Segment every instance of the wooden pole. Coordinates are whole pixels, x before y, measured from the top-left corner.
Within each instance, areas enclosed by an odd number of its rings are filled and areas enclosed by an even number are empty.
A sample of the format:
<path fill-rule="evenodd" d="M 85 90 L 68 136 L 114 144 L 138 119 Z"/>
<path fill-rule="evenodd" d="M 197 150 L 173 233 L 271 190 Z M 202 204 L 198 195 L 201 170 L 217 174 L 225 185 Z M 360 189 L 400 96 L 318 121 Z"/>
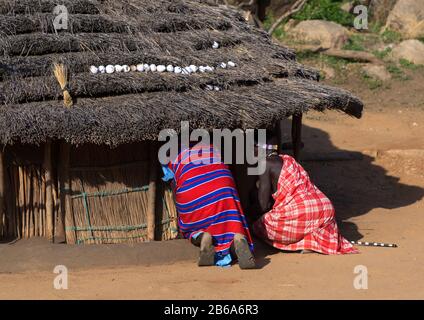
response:
<path fill-rule="evenodd" d="M 54 211 L 53 198 L 53 194 L 52 187 L 53 189 L 52 170 L 52 158 L 51 145 L 52 147 L 51 141 L 47 141 L 45 145 L 44 154 L 44 165 L 46 185 L 46 204 L 45 202 L 46 210 L 46 226 L 47 238 L 51 241 L 53 241 L 54 229 Z"/>
<path fill-rule="evenodd" d="M 26 213 L 25 206 L 25 190 L 24 188 L 25 184 L 23 178 L 23 165 L 20 165 L 18 168 L 19 193 L 18 196 L 19 200 L 18 204 L 18 217 L 19 221 L 18 226 L 20 231 L 19 238 L 25 238 L 25 211 Z"/>
<path fill-rule="evenodd" d="M 75 231 L 71 230 L 66 230 L 66 226 L 71 227 L 75 225 L 73 214 L 71 199 L 72 191 L 72 183 L 70 173 L 70 165 L 71 145 L 63 141 L 60 146 L 59 176 L 60 196 L 60 212 L 57 223 L 58 233 L 56 242 L 65 242 L 69 244 L 73 244 L 76 243 L 76 238 Z"/>
<path fill-rule="evenodd" d="M 155 142 L 150 142 L 150 170 L 149 183 L 148 198 L 147 221 L 147 237 L 149 241 L 153 241 L 155 238 L 155 223 L 156 197 L 157 171 L 158 155 L 156 146 Z"/>
<path fill-rule="evenodd" d="M 5 233 L 4 226 L 4 220 L 6 215 L 5 196 L 6 187 L 5 186 L 5 172 L 4 159 L 4 155 L 3 151 L 0 151 L 0 238 L 4 237 Z"/>
<path fill-rule="evenodd" d="M 278 121 L 275 125 L 272 131 L 272 134 L 276 139 L 275 143 L 278 145 L 278 150 L 280 153 L 282 145 L 283 141 L 282 134 L 282 127 L 284 122 L 282 121 Z"/>
<path fill-rule="evenodd" d="M 302 144 L 301 138 L 302 126 L 302 114 L 298 115 L 293 115 L 292 118 L 292 133 L 291 131 L 292 137 L 293 150 L 294 158 L 299 161 L 300 152 Z"/>
<path fill-rule="evenodd" d="M 56 243 L 65 243 L 66 241 L 65 219 L 66 213 L 66 195 L 67 191 L 65 188 L 65 183 L 69 178 L 69 145 L 65 143 L 61 143 L 60 145 L 58 167 L 59 193 L 60 195 L 59 203 L 59 207 L 57 215 L 54 241 Z"/>

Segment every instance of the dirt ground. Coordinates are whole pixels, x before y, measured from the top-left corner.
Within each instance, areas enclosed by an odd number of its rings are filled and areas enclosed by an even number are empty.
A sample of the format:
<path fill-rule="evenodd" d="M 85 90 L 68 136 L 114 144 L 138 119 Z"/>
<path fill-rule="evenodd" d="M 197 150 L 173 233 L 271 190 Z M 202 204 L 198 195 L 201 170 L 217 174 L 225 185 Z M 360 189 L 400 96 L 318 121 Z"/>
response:
<path fill-rule="evenodd" d="M 351 240 L 377 241 L 397 244 L 399 248 L 370 248 L 360 247 L 360 254 L 341 256 L 326 256 L 315 254 L 283 253 L 275 251 L 260 243 L 257 246 L 258 261 L 261 268 L 257 270 L 243 271 L 236 266 L 229 268 L 198 268 L 191 256 L 185 261 L 146 265 L 142 264 L 78 267 L 78 255 L 75 256 L 74 267 L 69 269 L 68 290 L 55 290 L 52 281 L 57 275 L 50 270 L 7 272 L 0 273 L 0 299 L 182 299 L 424 299 L 424 113 L 424 75 L 418 74 L 415 79 L 407 82 L 392 83 L 392 87 L 370 92 L 354 82 L 343 85 L 364 99 L 367 108 L 361 121 L 333 111 L 323 114 L 312 112 L 305 117 L 304 138 L 305 147 L 304 152 L 311 155 L 315 152 L 339 154 L 349 152 L 354 155 L 356 160 L 344 161 L 303 161 L 316 184 L 334 201 L 340 227 L 344 236 Z M 355 289 L 354 284 L 355 277 L 354 268 L 359 265 L 366 266 L 368 273 L 368 289 Z M 119 247 L 109 247 L 110 255 L 119 255 Z M 74 249 L 67 258 L 72 260 Z M 94 250 L 91 258 L 97 259 Z"/>

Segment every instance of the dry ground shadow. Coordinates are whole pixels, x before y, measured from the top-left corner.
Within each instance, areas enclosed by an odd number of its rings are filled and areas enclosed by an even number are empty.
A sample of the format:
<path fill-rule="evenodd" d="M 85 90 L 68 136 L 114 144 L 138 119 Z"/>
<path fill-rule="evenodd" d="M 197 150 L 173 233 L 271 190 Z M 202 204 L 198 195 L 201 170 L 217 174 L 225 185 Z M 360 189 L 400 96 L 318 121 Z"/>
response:
<path fill-rule="evenodd" d="M 308 172 L 312 180 L 333 202 L 336 209 L 336 216 L 343 235 L 350 240 L 358 240 L 362 238 L 355 223 L 346 220 L 363 215 L 376 208 L 393 209 L 408 206 L 424 198 L 424 189 L 417 186 L 407 185 L 399 182 L 399 178 L 389 175 L 386 169 L 374 163 L 375 158 L 360 152 L 340 149 L 333 145 L 327 132 L 304 125 L 302 134 L 304 145 L 300 162 Z M 289 141 L 290 133 L 290 125 L 289 121 L 282 121 L 282 128 L 284 141 Z M 340 156 L 345 157 L 352 160 L 334 160 Z M 334 158 L 329 161 L 323 160 L 326 158 Z M 315 157 L 319 161 L 313 161 Z"/>

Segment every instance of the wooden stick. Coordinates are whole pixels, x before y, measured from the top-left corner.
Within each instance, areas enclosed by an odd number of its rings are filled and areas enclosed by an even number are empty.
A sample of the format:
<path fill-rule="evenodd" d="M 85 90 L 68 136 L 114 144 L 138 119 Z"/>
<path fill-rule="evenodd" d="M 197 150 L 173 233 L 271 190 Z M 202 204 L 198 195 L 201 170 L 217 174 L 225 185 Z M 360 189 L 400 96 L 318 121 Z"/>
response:
<path fill-rule="evenodd" d="M 72 207 L 71 198 L 72 182 L 70 174 L 70 165 L 71 145 L 63 141 L 60 145 L 60 159 L 58 164 L 59 166 L 60 205 L 60 212 L 58 221 L 57 226 L 57 231 L 56 242 L 65 242 L 69 244 L 73 244 L 76 243 L 76 236 L 75 231 L 71 230 L 66 230 L 66 226 L 70 227 L 75 226 Z"/>
<path fill-rule="evenodd" d="M 268 31 L 268 35 L 272 35 L 276 28 L 286 19 L 290 17 L 294 14 L 301 10 L 305 4 L 306 4 L 307 0 L 300 0 L 296 1 L 290 9 L 290 10 L 286 12 L 280 17 L 277 20 L 270 28 Z"/>
<path fill-rule="evenodd" d="M 25 236 L 24 229 L 25 231 L 25 205 L 24 207 L 25 199 L 25 192 L 23 178 L 23 167 L 20 165 L 18 168 L 19 193 L 18 194 L 19 200 L 17 209 L 19 222 L 18 224 L 19 232 L 19 238 L 24 238 Z"/>
<path fill-rule="evenodd" d="M 148 198 L 147 221 L 147 236 L 149 241 L 153 241 L 155 237 L 155 214 L 156 206 L 155 208 L 156 196 L 156 190 L 157 168 L 157 161 L 158 163 L 157 155 L 157 151 L 155 143 L 151 141 L 150 148 L 150 172 L 149 183 Z"/>
<path fill-rule="evenodd" d="M 64 224 L 62 217 L 61 219 L 61 214 L 59 206 L 60 206 L 58 197 L 57 186 L 57 181 L 55 178 L 54 184 L 52 189 L 54 209 L 54 240 L 52 240 L 56 243 L 59 242 L 61 243 L 65 242 Z"/>
<path fill-rule="evenodd" d="M 291 131 L 292 137 L 293 151 L 294 157 L 297 161 L 299 159 L 302 142 L 301 139 L 302 119 L 302 114 L 298 115 L 294 114 L 292 118 L 292 133 Z"/>
<path fill-rule="evenodd" d="M 34 194 L 33 196 L 34 214 L 34 234 L 35 236 L 39 236 L 39 226 L 40 222 L 39 215 L 39 205 L 40 207 L 39 198 L 39 191 L 40 193 L 39 186 L 38 178 L 39 180 L 38 168 L 34 166 L 33 171 L 33 175 L 32 186 Z"/>
<path fill-rule="evenodd" d="M 28 194 L 27 198 L 28 204 L 27 208 L 29 217 L 29 222 L 28 226 L 29 232 L 28 231 L 29 238 L 34 236 L 34 191 L 32 183 L 33 177 L 33 167 L 28 165 L 28 169 L 26 173 L 26 187 Z"/>
<path fill-rule="evenodd" d="M 52 162 L 51 141 L 47 141 L 45 145 L 44 156 L 44 165 L 46 180 L 46 226 L 47 237 L 49 241 L 53 241 L 54 226 L 53 207 L 53 197 L 52 190 L 53 186 L 52 175 Z"/>
<path fill-rule="evenodd" d="M 22 236 L 21 231 L 21 220 L 22 222 L 21 215 L 20 207 L 21 201 L 20 202 L 21 192 L 21 187 L 19 181 L 19 167 L 20 166 L 16 165 L 13 170 L 13 177 L 15 188 L 14 198 L 15 202 L 15 213 L 14 217 L 15 225 L 15 229 L 14 236 L 15 234 L 18 239 Z"/>
<path fill-rule="evenodd" d="M 0 238 L 4 237 L 5 231 L 3 230 L 4 228 L 4 220 L 6 216 L 5 195 L 6 188 L 5 183 L 5 172 L 4 159 L 4 155 L 3 151 L 0 151 Z"/>

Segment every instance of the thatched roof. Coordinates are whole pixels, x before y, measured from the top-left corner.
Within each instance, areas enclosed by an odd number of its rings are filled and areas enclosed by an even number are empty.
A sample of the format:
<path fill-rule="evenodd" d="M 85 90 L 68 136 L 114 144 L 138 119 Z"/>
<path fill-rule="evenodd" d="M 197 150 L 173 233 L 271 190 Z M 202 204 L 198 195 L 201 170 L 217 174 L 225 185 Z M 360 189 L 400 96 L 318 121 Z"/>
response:
<path fill-rule="evenodd" d="M 50 139 L 64 139 L 74 144 L 90 143 L 114 145 L 141 140 L 156 139 L 158 132 L 164 128 L 179 129 L 181 120 L 189 120 L 193 128 L 266 128 L 279 119 L 311 109 L 338 109 L 360 118 L 363 107 L 361 101 L 346 91 L 318 84 L 319 73 L 296 62 L 294 51 L 272 43 L 267 34 L 246 24 L 239 13 L 225 7 L 207 4 L 202 1 L 156 0 L 0 0 L 0 143 L 4 145 L 17 142 L 38 144 Z M 90 65 L 125 64 L 130 65 L 140 63 L 186 66 L 191 65 L 214 65 L 232 60 L 238 66 L 230 69 L 217 69 L 213 72 L 185 75 L 170 73 L 139 73 L 90 74 Z M 53 62 L 65 63 L 70 73 L 69 90 L 76 103 L 70 110 L 63 106 L 62 93 L 52 71 Z M 53 27 L 53 8 L 58 3 L 66 5 L 69 12 L 69 28 L 56 33 Z M 205 91 L 207 84 L 221 87 L 221 91 Z M 217 49 L 211 48 L 215 40 L 221 46 Z"/>

